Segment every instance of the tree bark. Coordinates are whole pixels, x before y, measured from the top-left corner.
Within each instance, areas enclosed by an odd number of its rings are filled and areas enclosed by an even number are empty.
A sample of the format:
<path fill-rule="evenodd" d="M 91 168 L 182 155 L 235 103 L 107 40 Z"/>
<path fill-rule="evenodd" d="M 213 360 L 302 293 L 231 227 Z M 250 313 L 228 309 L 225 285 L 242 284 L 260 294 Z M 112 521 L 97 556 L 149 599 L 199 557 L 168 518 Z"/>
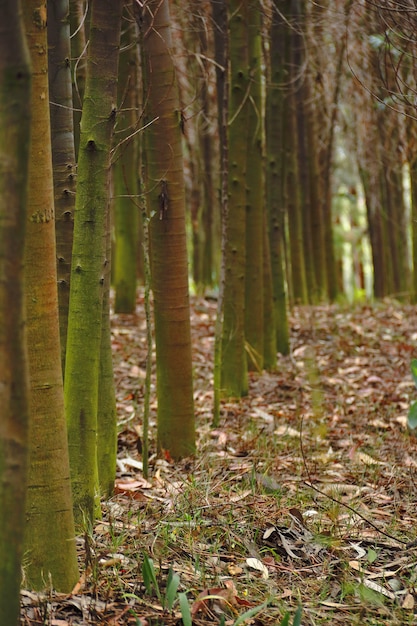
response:
<path fill-rule="evenodd" d="M 47 4 L 48 16 L 48 67 L 50 102 L 52 153 L 54 185 L 55 227 L 57 260 L 58 296 L 62 371 L 64 376 L 68 317 L 74 212 L 75 207 L 76 171 L 73 118 L 71 71 L 69 61 L 71 55 L 69 13 L 69 0 L 50 0 Z"/>
<path fill-rule="evenodd" d="M 27 329 L 30 388 L 30 428 L 29 473 L 26 514 L 25 544 L 28 564 L 26 568 L 27 584 L 37 590 L 51 586 L 60 591 L 67 592 L 71 590 L 78 578 L 78 573 L 69 471 L 67 435 L 65 418 L 60 349 L 57 288 L 53 182 L 51 148 L 47 62 L 46 7 L 44 0 L 28 0 L 24 4 L 25 25 L 33 68 L 32 97 L 32 127 L 29 174 L 29 189 L 25 262 Z"/>
<path fill-rule="evenodd" d="M 284 243 L 285 229 L 285 202 L 284 185 L 286 164 L 284 152 L 285 146 L 284 121 L 284 87 L 287 79 L 285 75 L 285 64 L 288 53 L 288 37 L 280 3 L 275 0 L 270 31 L 269 72 L 269 81 L 266 94 L 266 133 L 267 179 L 266 190 L 269 238 L 271 255 L 272 285 L 274 312 L 274 320 L 276 335 L 276 345 L 277 351 L 283 354 L 289 354 L 289 335 L 287 309 L 287 299 L 285 273 L 284 269 L 285 263 Z"/>
<path fill-rule="evenodd" d="M 248 133 L 247 153 L 250 157 L 250 165 L 247 169 L 246 180 L 247 195 L 246 212 L 246 255 L 245 278 L 245 338 L 248 348 L 248 369 L 262 371 L 264 364 L 264 287 L 263 245 L 265 201 L 264 192 L 265 188 L 263 171 L 264 107 L 264 102 L 262 92 L 262 80 L 261 7 L 258 0 L 249 0 L 248 9 L 248 51 L 250 91 L 250 98 L 248 104 Z"/>
<path fill-rule="evenodd" d="M 0 423 L 0 624 L 13 626 L 19 623 L 21 571 L 25 517 L 25 503 L 27 471 L 28 426 L 29 422 L 27 357 L 24 324 L 24 300 L 23 265 L 27 200 L 31 110 L 31 74 L 30 59 L 25 39 L 20 1 L 8 0 L 1 3 L 2 15 L 0 30 L 0 378 L 2 382 L 0 389 L 1 418 Z"/>
<path fill-rule="evenodd" d="M 222 392 L 225 397 L 241 397 L 248 392 L 247 365 L 244 328 L 245 322 L 245 282 L 246 246 L 246 158 L 248 127 L 248 100 L 249 92 L 248 61 L 247 0 L 232 0 L 229 4 L 230 77 L 230 87 L 228 141 L 229 156 L 228 163 L 228 215 L 226 229 L 224 308 L 222 343 L 222 367 L 221 384 Z"/>
<path fill-rule="evenodd" d="M 151 0 L 144 6 L 144 66 L 145 92 L 147 96 L 147 120 L 155 119 L 146 133 L 147 202 L 150 219 L 152 288 L 154 301 L 155 334 L 157 367 L 158 431 L 158 449 L 176 459 L 193 454 L 195 450 L 195 435 L 191 349 L 191 341 L 185 218 L 185 200 L 179 102 L 175 72 L 171 54 L 172 49 L 169 5 L 168 0 Z"/>
<path fill-rule="evenodd" d="M 91 8 L 90 41 L 88 51 L 86 85 L 82 115 L 74 230 L 74 237 L 66 361 L 65 394 L 74 507 L 77 524 L 82 522 L 84 513 L 90 521 L 94 518 L 96 493 L 98 485 L 97 450 L 97 422 L 100 357 L 100 348 L 102 341 L 102 320 L 103 298 L 107 262 L 106 251 L 107 211 L 109 203 L 110 152 L 116 114 L 118 62 L 122 0 L 93 0 Z"/>
<path fill-rule="evenodd" d="M 137 35 L 135 22 L 131 22 L 132 8 L 132 0 L 126 3 L 125 18 L 121 46 L 123 51 L 120 57 L 118 84 L 118 104 L 119 108 L 118 123 L 115 136 L 116 141 L 115 160 L 113 168 L 114 192 L 114 207 L 115 247 L 113 268 L 115 295 L 115 313 L 134 313 L 136 306 L 137 265 L 138 249 L 139 223 L 138 184 L 138 162 L 137 135 L 133 135 L 137 125 L 138 113 L 136 108 L 137 70 Z"/>

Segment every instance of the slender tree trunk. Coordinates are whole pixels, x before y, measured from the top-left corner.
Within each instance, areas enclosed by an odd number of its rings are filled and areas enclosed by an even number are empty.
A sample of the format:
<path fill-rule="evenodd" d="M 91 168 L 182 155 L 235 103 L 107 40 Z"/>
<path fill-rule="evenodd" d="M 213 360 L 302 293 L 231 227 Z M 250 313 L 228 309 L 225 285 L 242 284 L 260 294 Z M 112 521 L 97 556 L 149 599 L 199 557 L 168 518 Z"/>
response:
<path fill-rule="evenodd" d="M 270 244 L 268 233 L 267 218 L 266 211 L 264 211 L 263 222 L 264 222 L 263 235 L 263 275 L 264 297 L 263 315 L 264 331 L 264 365 L 265 369 L 271 371 L 275 369 L 277 362 L 276 335 L 273 298 L 272 276 Z"/>
<path fill-rule="evenodd" d="M 57 287 L 53 183 L 48 88 L 47 59 L 46 6 L 44 0 L 28 0 L 24 5 L 25 24 L 33 68 L 32 99 L 32 130 L 29 175 L 29 190 L 25 263 L 27 330 L 30 385 L 30 429 L 29 474 L 26 513 L 25 545 L 27 553 L 26 584 L 39 590 L 51 586 L 63 592 L 70 591 L 78 578 L 74 523 L 72 509 L 60 350 Z"/>
<path fill-rule="evenodd" d="M 247 169 L 246 180 L 247 193 L 246 216 L 246 256 L 245 279 L 245 337 L 248 348 L 248 368 L 262 371 L 264 364 L 264 280 L 263 251 L 264 219 L 265 204 L 264 191 L 265 186 L 263 172 L 264 168 L 263 155 L 264 125 L 264 103 L 262 91 L 262 79 L 261 8 L 259 0 L 249 0 L 248 9 L 248 49 L 250 92 L 250 99 L 248 107 L 248 136 L 247 153 L 250 157 L 250 165 Z"/>
<path fill-rule="evenodd" d="M 100 352 L 99 377 L 97 426 L 97 456 L 98 474 L 100 493 L 106 497 L 110 497 L 113 493 L 116 470 L 117 446 L 117 416 L 111 340 L 110 298 L 111 256 L 111 212 L 109 207 L 106 217 L 106 257 L 103 274 L 104 284 Z"/>
<path fill-rule="evenodd" d="M 54 183 L 55 224 L 57 259 L 58 296 L 62 370 L 64 374 L 69 301 L 74 209 L 75 209 L 76 169 L 74 141 L 71 72 L 68 60 L 71 54 L 70 43 L 69 4 L 68 0 L 51 0 L 47 2 L 48 15 L 48 50 L 50 107 L 53 171 Z"/>
<path fill-rule="evenodd" d="M 200 278 L 202 287 L 207 288 L 213 285 L 215 271 L 213 254 L 214 246 L 214 216 L 216 205 L 214 189 L 213 170 L 213 136 L 210 129 L 209 119 L 213 116 L 210 95 L 209 80 L 210 64 L 208 60 L 210 53 L 209 40 L 207 30 L 203 24 L 201 18 L 204 14 L 204 2 L 199 0 L 200 26 L 198 30 L 198 42 L 200 58 L 198 61 L 202 71 L 199 88 L 199 102 L 201 109 L 197 130 L 199 141 L 199 163 L 201 198 L 200 230 L 203 234 L 200 247 L 200 263 L 201 273 Z M 193 6 L 196 3 L 192 0 L 190 4 Z"/>
<path fill-rule="evenodd" d="M 298 0 L 290 0 L 290 23 L 288 27 L 290 31 L 289 35 L 290 43 L 290 61 L 288 67 L 288 74 L 290 81 L 289 91 L 285 101 L 284 107 L 286 126 L 286 160 L 287 164 L 286 175 L 286 205 L 288 217 L 289 246 L 291 265 L 292 291 L 295 304 L 307 304 L 306 266 L 304 252 L 304 238 L 299 157 L 299 132 L 297 126 L 297 102 L 296 91 L 299 85 L 299 76 L 301 71 L 300 60 L 298 52 L 299 40 L 298 31 L 301 27 L 299 20 Z"/>
<path fill-rule="evenodd" d="M 248 0 L 230 0 L 229 7 L 230 72 L 230 91 L 228 147 L 229 151 L 228 190 L 229 199 L 226 242 L 224 309 L 222 344 L 222 394 L 227 397 L 240 397 L 248 392 L 247 367 L 244 326 L 245 322 L 246 210 L 246 183 L 248 120 L 248 105 L 249 99 L 247 8 Z"/>
<path fill-rule="evenodd" d="M 113 168 L 114 188 L 114 217 L 116 241 L 114 260 L 115 313 L 134 313 L 136 306 L 136 288 L 139 224 L 139 209 L 137 200 L 138 188 L 138 162 L 137 135 L 133 136 L 137 121 L 136 99 L 137 59 L 137 48 L 135 44 L 137 39 L 136 24 L 132 20 L 132 1 L 126 3 L 124 26 L 121 46 L 124 51 L 121 55 L 119 65 L 118 93 L 119 113 L 115 137 L 118 147 L 116 151 L 116 160 Z"/>
<path fill-rule="evenodd" d="M 266 96 L 267 100 L 266 105 L 267 112 L 266 129 L 267 175 L 267 197 L 269 236 L 271 256 L 272 283 L 277 350 L 284 355 L 289 353 L 289 335 L 287 311 L 287 300 L 285 274 L 285 251 L 284 247 L 285 227 L 285 201 L 284 184 L 286 173 L 284 119 L 284 102 L 285 94 L 284 89 L 287 79 L 285 66 L 288 59 L 288 37 L 285 20 L 288 10 L 283 14 L 283 8 L 280 2 L 275 0 L 270 33 L 270 78 Z"/>
<path fill-rule="evenodd" d="M 412 300 L 415 304 L 417 301 L 417 158 L 414 158 L 410 164 L 410 180 L 411 202 L 411 214 L 412 226 L 411 230 L 412 240 L 412 259 L 413 263 L 412 286 Z"/>
<path fill-rule="evenodd" d="M 71 68 L 73 99 L 73 116 L 74 138 L 75 154 L 78 161 L 78 154 L 80 138 L 80 130 L 81 114 L 85 87 L 87 48 L 87 42 L 85 34 L 85 29 L 87 22 L 87 9 L 84 0 L 69 0 L 70 6 L 71 47 Z"/>
<path fill-rule="evenodd" d="M 109 200 L 110 151 L 116 114 L 117 76 L 122 0 L 93 0 L 91 8 L 90 41 L 88 51 L 86 87 L 84 98 L 79 154 L 72 268 L 66 361 L 65 394 L 74 507 L 77 522 L 82 522 L 83 512 L 91 521 L 94 516 L 95 500 L 98 484 L 97 451 L 97 421 L 100 360 L 101 356 L 103 295 L 107 262 L 106 247 L 107 212 Z"/>
<path fill-rule="evenodd" d="M 215 328 L 213 382 L 214 391 L 213 410 L 213 425 L 218 425 L 220 418 L 221 386 L 222 342 L 223 325 L 224 297 L 226 266 L 226 253 L 228 210 L 228 135 L 227 130 L 228 126 L 229 80 L 228 63 L 229 53 L 228 20 L 226 1 L 211 0 L 211 7 L 214 26 L 214 42 L 216 66 L 217 115 L 218 123 L 220 167 L 220 195 L 221 217 L 221 260 L 219 282 L 219 292 Z"/>
<path fill-rule="evenodd" d="M 28 425 L 29 421 L 26 337 L 24 329 L 24 302 L 23 267 L 26 209 L 27 205 L 31 107 L 31 67 L 24 34 L 20 1 L 8 0 L 2 2 L 2 19 L 0 29 L 0 376 L 2 383 L 0 389 L 1 418 L 0 423 L 0 624 L 13 626 L 19 622 L 21 568 L 25 517 L 25 502 L 27 471 Z"/>
<path fill-rule="evenodd" d="M 315 288 L 316 292 L 313 296 L 313 300 L 320 302 L 326 300 L 327 288 L 324 237 L 324 222 L 322 210 L 322 184 L 319 165 L 319 148 L 317 116 L 315 108 L 316 104 L 312 102 L 311 76 L 307 75 L 305 79 L 305 94 L 304 107 L 306 118 L 306 140 L 308 168 L 310 207 L 311 214 L 310 219 L 312 250 L 312 263 L 314 267 Z"/>
<path fill-rule="evenodd" d="M 333 237 L 332 218 L 331 208 L 332 202 L 332 165 L 334 154 L 335 135 L 339 100 L 343 75 L 343 69 L 345 61 L 346 37 L 342 35 L 337 55 L 337 63 L 333 95 L 330 107 L 330 119 L 328 125 L 328 133 L 326 139 L 326 145 L 323 157 L 323 168 L 322 172 L 323 182 L 323 192 L 324 202 L 323 207 L 324 229 L 324 237 L 328 294 L 330 300 L 333 301 L 337 298 L 338 286 Z M 344 26 L 345 33 L 349 22 L 349 14 L 354 0 L 346 0 L 344 8 L 345 13 Z M 320 13 L 321 7 L 317 3 L 318 10 Z M 317 23 L 319 24 L 320 16 Z"/>
<path fill-rule="evenodd" d="M 158 431 L 158 449 L 165 450 L 175 459 L 195 453 L 195 436 L 191 350 L 191 342 L 185 219 L 185 200 L 179 102 L 172 52 L 169 5 L 168 0 L 150 0 L 144 8 L 144 72 L 148 119 L 158 118 L 147 131 L 147 144 L 146 151 L 148 212 L 150 216 L 152 289 L 154 298 L 155 334 L 157 365 Z"/>
<path fill-rule="evenodd" d="M 316 279 L 314 270 L 313 255 L 312 224 L 311 216 L 312 211 L 310 189 L 310 180 L 309 155 L 307 140 L 308 133 L 307 128 L 309 119 L 306 114 L 307 82 L 306 60 L 306 6 L 304 0 L 294 0 L 293 5 L 293 29 L 292 37 L 293 43 L 293 63 L 296 73 L 294 77 L 293 86 L 297 142 L 297 156 L 298 182 L 302 228 L 302 236 L 307 302 L 314 302 L 316 295 Z"/>

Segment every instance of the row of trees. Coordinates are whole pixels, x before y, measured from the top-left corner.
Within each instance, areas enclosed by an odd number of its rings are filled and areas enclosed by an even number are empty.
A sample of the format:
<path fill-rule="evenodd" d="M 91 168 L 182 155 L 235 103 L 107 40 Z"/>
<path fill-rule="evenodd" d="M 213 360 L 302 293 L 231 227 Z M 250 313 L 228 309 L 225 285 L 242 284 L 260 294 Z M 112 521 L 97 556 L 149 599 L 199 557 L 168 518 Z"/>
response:
<path fill-rule="evenodd" d="M 335 234 L 341 197 L 349 209 L 343 220 L 356 254 L 349 258 L 359 287 L 363 286 L 365 263 L 361 242 L 370 239 L 375 296 L 417 291 L 411 260 L 411 221 L 404 199 L 405 165 L 410 174 L 412 200 L 416 198 L 415 121 L 414 115 L 416 40 L 412 2 L 378 4 L 348 0 L 317 4 L 301 0 L 193 0 L 186 12 L 182 3 L 165 0 L 92 0 L 90 8 L 81 0 L 4 0 L 0 42 L 0 277 L 1 426 L 0 431 L 0 624 L 17 622 L 21 561 L 24 553 L 26 584 L 37 589 L 50 585 L 69 592 L 78 578 L 75 531 L 100 514 L 100 496 L 112 494 L 115 471 L 117 427 L 110 338 L 109 281 L 114 280 L 116 311 L 135 311 L 137 275 L 149 275 L 153 294 L 157 375 L 158 449 L 175 459 L 195 453 L 195 436 L 188 286 L 187 222 L 192 242 L 192 274 L 197 291 L 218 287 L 214 382 L 214 423 L 219 419 L 220 399 L 247 394 L 249 369 L 274 369 L 277 352 L 289 353 L 288 304 L 334 301 L 341 290 L 341 267 Z M 367 218 L 360 212 L 362 195 Z"/>

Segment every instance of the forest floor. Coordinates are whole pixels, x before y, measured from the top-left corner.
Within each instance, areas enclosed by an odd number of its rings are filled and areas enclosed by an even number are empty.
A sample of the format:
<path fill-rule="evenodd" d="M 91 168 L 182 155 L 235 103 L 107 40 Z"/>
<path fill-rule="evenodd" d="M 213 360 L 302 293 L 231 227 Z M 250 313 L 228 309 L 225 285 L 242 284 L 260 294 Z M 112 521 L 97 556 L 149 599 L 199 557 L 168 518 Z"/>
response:
<path fill-rule="evenodd" d="M 222 404 L 221 425 L 212 429 L 212 367 L 215 302 L 192 298 L 196 417 L 198 441 L 196 458 L 175 464 L 168 458 L 150 457 L 150 479 L 144 480 L 141 470 L 140 435 L 142 418 L 146 351 L 143 300 L 139 298 L 136 316 L 113 316 L 113 340 L 120 435 L 115 497 L 103 504 L 103 519 L 78 539 L 82 577 L 72 595 L 22 593 L 22 624 L 59 626 L 96 624 L 148 626 L 191 626 L 252 624 L 256 626 L 342 624 L 396 625 L 417 624 L 417 438 L 407 431 L 406 418 L 410 402 L 417 398 L 410 371 L 410 360 L 417 356 L 417 308 L 391 302 L 357 307 L 328 306 L 295 308 L 291 316 L 291 356 L 279 358 L 276 373 L 251 373 L 249 395 L 238 402 Z M 150 449 L 154 453 L 156 403 L 152 403 Z M 295 617 L 298 607 L 302 609 L 301 622 Z"/>

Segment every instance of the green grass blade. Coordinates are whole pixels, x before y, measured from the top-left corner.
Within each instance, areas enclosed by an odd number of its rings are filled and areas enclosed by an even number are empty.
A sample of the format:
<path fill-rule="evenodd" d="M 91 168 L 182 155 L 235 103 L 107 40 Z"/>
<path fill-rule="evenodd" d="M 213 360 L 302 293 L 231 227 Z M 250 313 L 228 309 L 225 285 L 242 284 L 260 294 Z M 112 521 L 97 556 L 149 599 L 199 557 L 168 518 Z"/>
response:
<path fill-rule="evenodd" d="M 302 613 L 302 609 L 301 605 L 299 605 L 295 614 L 293 621 L 293 626 L 301 626 Z"/>
<path fill-rule="evenodd" d="M 413 430 L 417 428 L 417 401 L 411 405 L 409 411 L 407 420 L 408 426 L 411 430 Z"/>
<path fill-rule="evenodd" d="M 289 624 L 290 612 L 289 614 L 288 610 L 281 621 L 279 626 L 289 626 Z"/>
<path fill-rule="evenodd" d="M 415 386 L 417 387 L 417 359 L 412 359 L 411 364 L 411 371 Z"/>
<path fill-rule="evenodd" d="M 183 626 L 192 626 L 192 620 L 190 608 L 188 599 L 186 593 L 178 593 L 181 614 L 182 618 Z"/>
<path fill-rule="evenodd" d="M 159 600 L 161 600 L 161 596 L 156 576 L 153 560 L 146 555 L 145 554 L 142 569 L 142 573 L 146 590 L 149 595 L 153 594 L 151 593 L 153 588 Z"/>
<path fill-rule="evenodd" d="M 171 611 L 177 596 L 177 593 L 180 582 L 180 578 L 178 574 L 172 573 L 167 582 L 166 594 L 165 599 L 165 608 L 168 608 L 169 611 Z"/>

